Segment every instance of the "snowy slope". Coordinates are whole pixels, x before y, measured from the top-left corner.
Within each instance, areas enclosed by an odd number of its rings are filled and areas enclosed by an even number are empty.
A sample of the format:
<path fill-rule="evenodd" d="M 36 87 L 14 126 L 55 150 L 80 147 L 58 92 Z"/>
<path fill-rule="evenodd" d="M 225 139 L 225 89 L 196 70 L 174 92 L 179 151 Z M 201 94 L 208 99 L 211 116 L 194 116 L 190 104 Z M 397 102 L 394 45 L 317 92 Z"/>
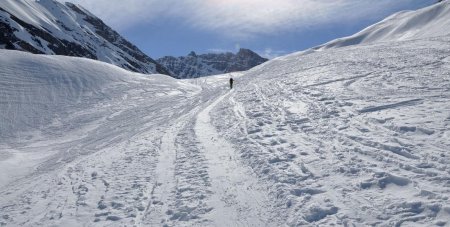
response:
<path fill-rule="evenodd" d="M 227 88 L 228 75 L 180 81 L 163 76 L 159 78 L 131 74 L 118 68 L 81 59 L 49 57 L 2 51 L 1 63 L 10 67 L 1 67 L 2 103 L 2 122 L 19 119 L 1 132 L 16 131 L 15 135 L 3 133 L 0 142 L 0 211 L 3 216 L 1 223 L 8 226 L 80 226 L 130 225 L 145 226 L 283 226 L 377 225 L 382 226 L 445 226 L 450 224 L 450 207 L 448 202 L 450 191 L 450 142 L 450 57 L 450 37 L 400 42 L 393 45 L 386 43 L 338 49 L 276 59 L 241 75 L 235 74 L 235 91 Z M 70 66 L 89 65 L 81 74 L 73 71 Z M 6 84 L 33 85 L 25 89 L 12 89 Z M 43 74 L 33 73 L 26 69 L 35 67 L 42 69 Z M 28 131 L 14 129 L 17 124 Z M 18 66 L 6 61 L 12 58 Z M 55 72 L 52 62 L 60 69 Z"/>
<path fill-rule="evenodd" d="M 0 48 L 23 50 L 29 52 L 42 54 L 76 56 L 99 60 L 116 65 L 129 70 L 144 73 L 159 73 L 168 74 L 168 72 L 155 61 L 143 53 L 135 46 L 126 40 L 105 24 L 98 18 L 80 6 L 69 3 L 63 4 L 54 0 L 42 0 L 38 1 L 30 0 L 2 0 L 0 3 L 0 29 L 3 33 L 0 37 Z"/>
<path fill-rule="evenodd" d="M 427 38 L 441 36 L 446 36 L 450 34 L 450 30 L 445 28 L 450 28 L 450 1 L 443 1 L 443 2 L 415 11 L 403 11 L 390 16 L 382 21 L 371 26 L 351 36 L 337 39 L 319 46 L 313 49 L 323 49 L 334 48 L 352 45 L 373 43 L 376 42 L 387 42 Z"/>
<path fill-rule="evenodd" d="M 269 185 L 269 193 L 275 206 L 281 209 L 287 224 L 291 226 L 445 226 L 450 225 L 450 207 L 448 201 L 450 193 L 450 102 L 450 36 L 437 38 L 331 49 L 305 55 L 301 54 L 275 59 L 245 74 L 244 78 L 236 81 L 236 90 L 220 103 L 212 115 L 217 131 L 231 142 L 244 163 L 252 168 L 258 177 Z"/>
<path fill-rule="evenodd" d="M 144 91 L 149 98 L 172 92 L 176 94 L 182 90 L 174 78 L 157 74 L 148 76 L 131 72 L 109 64 L 88 59 L 59 56 L 33 55 L 23 52 L 0 50 L 0 101 L 0 143 L 4 144 L 9 142 L 28 143 L 43 140 L 58 140 L 65 141 L 72 137 L 67 135 L 69 131 L 78 139 L 86 136 L 100 124 L 111 120 L 120 108 L 120 103 L 135 99 L 134 93 L 139 94 Z M 49 155 L 53 155 L 53 151 L 45 151 L 41 152 L 32 152 L 32 157 L 36 156 L 41 159 Z M 1 150 L 0 159 L 16 156 L 7 150 Z M 0 171 L 0 186 L 4 185 L 3 178 L 9 172 L 14 175 L 14 171 Z M 71 159 L 73 157 L 69 153 L 65 158 Z M 21 157 L 26 154 L 17 154 L 17 157 Z M 8 168 L 8 164 L 1 166 Z"/>
<path fill-rule="evenodd" d="M 2 64 L 0 75 L 1 79 L 0 89 L 1 101 L 1 116 L 0 134 L 3 139 L 16 136 L 16 132 L 38 129 L 51 123 L 65 118 L 79 106 L 85 108 L 102 100 L 114 98 L 104 91 L 108 89 L 113 89 L 124 80 L 136 83 L 144 79 L 141 75 L 132 73 L 109 64 L 82 58 L 75 58 L 59 56 L 31 55 L 22 52 L 1 50 L 0 60 Z M 133 75 L 140 78 L 132 79 Z"/>

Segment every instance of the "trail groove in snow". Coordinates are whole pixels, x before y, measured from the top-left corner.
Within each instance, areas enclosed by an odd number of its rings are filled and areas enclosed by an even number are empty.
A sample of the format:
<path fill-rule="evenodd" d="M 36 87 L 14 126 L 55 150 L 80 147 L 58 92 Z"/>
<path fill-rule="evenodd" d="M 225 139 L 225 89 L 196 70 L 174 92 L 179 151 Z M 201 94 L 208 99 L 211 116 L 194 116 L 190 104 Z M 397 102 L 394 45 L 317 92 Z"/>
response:
<path fill-rule="evenodd" d="M 150 199 L 143 213 L 142 224 L 159 225 L 164 221 L 165 214 L 169 209 L 168 205 L 171 200 L 170 197 L 175 187 L 174 181 L 175 173 L 175 159 L 176 155 L 175 144 L 175 138 L 180 126 L 181 128 L 180 121 L 177 121 L 166 130 L 164 135 L 160 141 L 160 145 L 161 149 L 159 154 L 158 163 L 155 170 L 156 179 L 150 193 L 146 193 Z"/>
<path fill-rule="evenodd" d="M 258 182 L 257 178 L 251 173 L 250 169 L 243 166 L 239 161 L 239 157 L 230 143 L 218 135 L 215 128 L 211 124 L 211 119 L 209 115 L 212 109 L 225 98 L 229 97 L 230 94 L 226 94 L 217 99 L 198 114 L 195 126 L 195 132 L 201 144 L 201 148 L 205 154 L 209 165 L 209 174 L 212 180 L 211 185 L 212 195 L 210 201 L 214 208 L 209 215 L 216 226 L 270 226 L 274 224 L 270 222 L 270 214 L 268 209 L 270 202 L 265 191 Z"/>

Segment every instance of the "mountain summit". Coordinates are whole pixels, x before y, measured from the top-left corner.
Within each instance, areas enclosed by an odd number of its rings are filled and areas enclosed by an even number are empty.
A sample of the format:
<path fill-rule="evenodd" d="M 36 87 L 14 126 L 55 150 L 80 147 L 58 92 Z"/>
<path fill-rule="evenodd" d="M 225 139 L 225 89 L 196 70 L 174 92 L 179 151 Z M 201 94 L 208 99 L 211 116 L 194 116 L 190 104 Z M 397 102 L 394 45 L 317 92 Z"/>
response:
<path fill-rule="evenodd" d="M 110 63 L 131 71 L 143 73 L 155 73 L 168 74 L 168 72 L 155 61 L 140 50 L 108 26 L 100 19 L 80 6 L 70 3 L 63 4 L 54 0 L 42 0 L 38 1 L 30 0 L 0 0 L 0 48 L 18 50 L 39 54 L 62 55 L 84 57 Z"/>
<path fill-rule="evenodd" d="M 168 56 L 158 59 L 156 61 L 169 70 L 171 75 L 177 78 L 193 78 L 239 71 L 244 71 L 263 63 L 267 61 L 268 59 L 263 58 L 251 50 L 242 48 L 235 54 L 229 52 L 214 54 L 213 53 L 197 55 L 193 50 L 186 56 L 176 57 Z"/>

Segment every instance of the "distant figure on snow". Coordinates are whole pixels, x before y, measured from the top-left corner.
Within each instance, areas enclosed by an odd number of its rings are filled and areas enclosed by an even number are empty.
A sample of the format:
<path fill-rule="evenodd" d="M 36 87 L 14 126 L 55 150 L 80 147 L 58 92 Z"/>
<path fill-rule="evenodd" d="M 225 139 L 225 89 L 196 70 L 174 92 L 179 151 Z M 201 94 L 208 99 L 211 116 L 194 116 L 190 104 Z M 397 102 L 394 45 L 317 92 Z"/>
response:
<path fill-rule="evenodd" d="M 233 87 L 233 82 L 234 82 L 233 78 L 230 78 L 229 81 L 230 85 L 230 89 L 234 88 Z"/>

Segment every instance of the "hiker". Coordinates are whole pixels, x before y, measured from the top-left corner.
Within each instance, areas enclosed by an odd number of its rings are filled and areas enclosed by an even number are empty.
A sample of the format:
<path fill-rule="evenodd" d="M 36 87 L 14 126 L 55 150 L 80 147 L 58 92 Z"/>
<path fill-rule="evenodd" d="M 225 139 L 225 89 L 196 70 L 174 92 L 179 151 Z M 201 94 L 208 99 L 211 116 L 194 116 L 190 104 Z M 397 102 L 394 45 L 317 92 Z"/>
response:
<path fill-rule="evenodd" d="M 233 78 L 230 78 L 229 82 L 230 84 L 230 89 L 234 88 L 233 87 L 233 80 L 234 82 Z"/>

